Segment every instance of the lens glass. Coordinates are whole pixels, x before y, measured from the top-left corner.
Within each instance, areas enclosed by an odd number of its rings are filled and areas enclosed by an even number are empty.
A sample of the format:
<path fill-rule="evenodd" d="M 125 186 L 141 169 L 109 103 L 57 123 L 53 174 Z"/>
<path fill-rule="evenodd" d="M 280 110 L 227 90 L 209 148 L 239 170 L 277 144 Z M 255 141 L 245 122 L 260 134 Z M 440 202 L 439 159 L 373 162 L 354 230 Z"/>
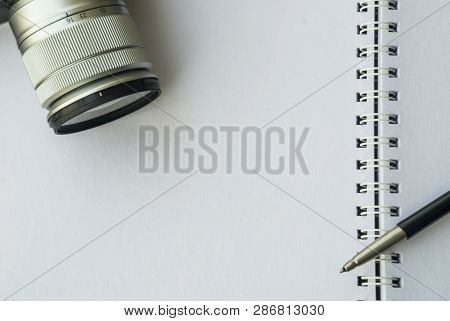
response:
<path fill-rule="evenodd" d="M 72 125 L 92 120 L 97 118 L 108 114 L 123 108 L 143 98 L 148 95 L 151 91 L 144 91 L 146 92 L 141 92 L 128 95 L 103 104 L 92 109 L 68 121 L 63 125 Z"/>

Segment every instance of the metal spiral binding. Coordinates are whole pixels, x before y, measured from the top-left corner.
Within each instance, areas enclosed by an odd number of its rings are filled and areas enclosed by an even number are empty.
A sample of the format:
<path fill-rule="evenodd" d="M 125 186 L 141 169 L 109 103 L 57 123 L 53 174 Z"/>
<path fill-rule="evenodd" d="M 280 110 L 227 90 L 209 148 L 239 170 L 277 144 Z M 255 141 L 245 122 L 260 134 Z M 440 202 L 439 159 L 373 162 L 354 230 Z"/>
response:
<path fill-rule="evenodd" d="M 385 254 L 381 254 L 376 260 L 377 261 L 385 261 L 396 264 L 400 263 L 400 255 L 397 253 L 383 253 Z"/>
<path fill-rule="evenodd" d="M 371 182 L 367 183 L 363 183 L 357 184 L 357 193 L 364 194 L 364 193 L 373 192 L 379 193 L 380 192 L 398 193 L 399 191 L 399 185 L 394 183 L 376 183 Z"/>
<path fill-rule="evenodd" d="M 370 146 L 377 145 L 386 145 L 390 147 L 397 147 L 399 146 L 399 142 L 398 138 L 394 137 L 390 137 L 373 136 L 371 137 L 358 138 L 357 141 L 357 148 L 366 148 Z"/>
<path fill-rule="evenodd" d="M 398 76 L 398 70 L 395 68 L 389 68 L 375 67 L 373 68 L 365 68 L 357 70 L 357 79 L 366 79 L 370 76 L 386 76 L 389 78 L 397 78 Z"/>
<path fill-rule="evenodd" d="M 356 206 L 356 213 L 357 217 L 395 217 L 400 215 L 400 208 L 396 206 L 380 204 Z M 394 102 L 399 99 L 399 93 L 394 90 L 389 90 L 375 87 L 371 90 L 360 91 L 355 95 L 358 103 L 376 102 L 385 101 Z M 378 112 L 375 108 L 377 112 L 361 114 L 356 117 L 356 126 L 378 126 L 382 124 L 395 125 L 399 124 L 399 116 L 395 114 L 389 114 Z M 375 44 L 370 44 L 357 48 L 357 58 L 366 59 L 382 55 L 397 56 L 400 48 L 392 44 L 379 44 L 375 40 Z M 375 67 L 360 68 L 356 72 L 356 78 L 361 80 L 385 78 L 394 79 L 400 77 L 396 67 L 375 65 Z M 385 170 L 392 171 L 399 170 L 400 164 L 399 160 L 393 159 L 380 159 L 361 159 L 356 161 L 356 168 L 360 171 L 374 171 Z M 385 137 L 378 135 L 365 137 L 357 138 L 356 145 L 358 149 L 376 148 L 383 146 L 390 148 L 397 148 L 400 140 L 396 137 Z M 373 182 L 357 183 L 356 192 L 360 194 L 372 193 L 376 195 L 382 193 L 388 193 L 392 194 L 399 193 L 399 183 Z M 390 21 L 368 21 L 357 26 L 357 35 L 365 36 L 372 32 L 382 32 L 393 33 L 398 32 L 398 23 Z M 401 278 L 378 276 L 358 276 L 358 286 L 367 287 L 375 287 L 386 286 L 396 288 L 401 287 Z M 398 10 L 398 0 L 376 0 L 372 1 L 358 1 L 357 11 L 361 13 L 369 12 L 369 10 Z M 357 238 L 362 240 L 377 239 L 387 231 L 379 228 L 366 228 L 357 230 Z M 396 253 L 382 253 L 375 261 L 379 262 L 400 263 L 400 255 Z M 380 16 L 375 13 L 375 17 Z"/>
<path fill-rule="evenodd" d="M 358 34 L 362 35 L 363 34 L 367 34 L 368 31 L 375 30 L 383 30 L 389 32 L 397 32 L 397 23 L 391 22 L 370 22 L 359 25 L 358 24 L 357 30 Z"/>
<path fill-rule="evenodd" d="M 394 288 L 400 288 L 401 282 L 400 278 L 392 277 L 369 277 L 362 276 L 358 277 L 358 286 L 366 287 L 371 286 L 379 286 L 381 285 L 390 286 Z"/>
<path fill-rule="evenodd" d="M 390 10 L 397 10 L 398 8 L 398 2 L 395 0 L 372 0 L 370 1 L 362 1 L 358 2 L 358 12 L 367 12 L 369 8 L 376 8 L 374 7 L 382 8 L 386 8 Z"/>
<path fill-rule="evenodd" d="M 357 57 L 360 58 L 367 58 L 372 55 L 375 54 L 380 54 L 385 53 L 389 55 L 390 56 L 397 56 L 398 54 L 398 47 L 393 45 L 368 45 L 357 48 Z"/>
<path fill-rule="evenodd" d="M 392 216 L 392 217 L 399 216 L 400 209 L 398 207 L 394 206 L 358 206 L 357 209 L 357 216 L 381 215 L 385 215 Z"/>
<path fill-rule="evenodd" d="M 397 101 L 398 99 L 398 92 L 394 91 L 386 90 L 367 90 L 369 91 L 364 91 L 357 93 L 357 101 L 360 102 L 367 102 L 370 100 L 377 99 L 382 100 L 380 99 L 385 99 L 391 101 Z"/>
<path fill-rule="evenodd" d="M 392 160 L 382 160 L 378 159 L 374 160 L 373 159 L 369 160 L 358 160 L 357 163 L 357 169 L 360 170 L 366 170 L 372 168 L 386 168 L 392 170 L 398 170 L 399 166 L 399 162 L 400 161 L 391 159 Z"/>
<path fill-rule="evenodd" d="M 398 124 L 398 115 L 391 114 L 373 113 L 371 114 L 364 114 L 357 116 L 357 125 L 366 125 L 370 123 L 371 122 L 378 122 L 378 123 L 382 122 L 386 122 L 390 124 Z"/>
<path fill-rule="evenodd" d="M 388 231 L 389 230 L 375 229 L 359 229 L 357 235 L 358 233 L 358 239 L 363 240 L 375 239 L 378 238 Z"/>

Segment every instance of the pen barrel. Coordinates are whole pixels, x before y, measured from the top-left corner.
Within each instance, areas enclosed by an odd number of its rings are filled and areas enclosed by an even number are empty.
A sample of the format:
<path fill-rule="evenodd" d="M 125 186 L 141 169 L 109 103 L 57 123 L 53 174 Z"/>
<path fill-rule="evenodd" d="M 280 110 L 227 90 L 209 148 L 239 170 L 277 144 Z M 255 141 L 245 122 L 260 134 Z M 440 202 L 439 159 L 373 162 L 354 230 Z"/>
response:
<path fill-rule="evenodd" d="M 391 249 L 395 245 L 407 237 L 406 233 L 400 227 L 396 227 L 379 238 L 373 242 L 356 255 L 352 260 L 354 262 L 348 264 L 356 263 L 357 267 L 369 261 L 382 254 L 387 250 Z"/>
<path fill-rule="evenodd" d="M 398 225 L 407 235 L 408 239 L 412 237 L 436 221 L 441 218 L 445 216 L 450 210 L 450 191 L 449 191 L 431 203 L 427 205 L 409 217 L 398 224 Z"/>

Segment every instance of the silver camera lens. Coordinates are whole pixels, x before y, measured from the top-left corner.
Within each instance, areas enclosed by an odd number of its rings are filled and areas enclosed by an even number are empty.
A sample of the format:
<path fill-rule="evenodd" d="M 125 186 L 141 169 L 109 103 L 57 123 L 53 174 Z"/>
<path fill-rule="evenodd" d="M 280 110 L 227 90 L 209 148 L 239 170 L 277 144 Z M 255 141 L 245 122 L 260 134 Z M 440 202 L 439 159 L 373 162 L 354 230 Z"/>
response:
<path fill-rule="evenodd" d="M 68 134 L 82 131 L 96 127 L 123 117 L 147 105 L 161 94 L 158 78 L 150 72 L 151 66 L 146 56 L 145 51 L 125 1 L 118 0 L 9 0 L 9 22 L 15 36 L 27 70 L 41 105 L 48 110 L 48 121 L 51 128 L 58 134 Z"/>

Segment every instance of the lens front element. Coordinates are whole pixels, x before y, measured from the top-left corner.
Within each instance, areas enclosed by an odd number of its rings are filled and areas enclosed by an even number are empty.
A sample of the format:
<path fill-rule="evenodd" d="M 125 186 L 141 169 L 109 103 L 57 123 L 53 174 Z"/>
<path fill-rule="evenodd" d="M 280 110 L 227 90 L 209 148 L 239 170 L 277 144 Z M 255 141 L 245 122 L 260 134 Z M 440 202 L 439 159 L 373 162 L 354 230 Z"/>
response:
<path fill-rule="evenodd" d="M 120 0 L 99 1 L 91 0 L 19 0 L 10 9 L 10 23 L 17 40 L 26 67 L 39 100 L 44 108 L 49 111 L 48 120 L 51 127 L 59 134 L 68 134 L 92 128 L 122 117 L 148 104 L 160 95 L 160 88 L 158 78 L 150 72 L 151 65 L 148 60 L 134 23 L 125 2 Z"/>

